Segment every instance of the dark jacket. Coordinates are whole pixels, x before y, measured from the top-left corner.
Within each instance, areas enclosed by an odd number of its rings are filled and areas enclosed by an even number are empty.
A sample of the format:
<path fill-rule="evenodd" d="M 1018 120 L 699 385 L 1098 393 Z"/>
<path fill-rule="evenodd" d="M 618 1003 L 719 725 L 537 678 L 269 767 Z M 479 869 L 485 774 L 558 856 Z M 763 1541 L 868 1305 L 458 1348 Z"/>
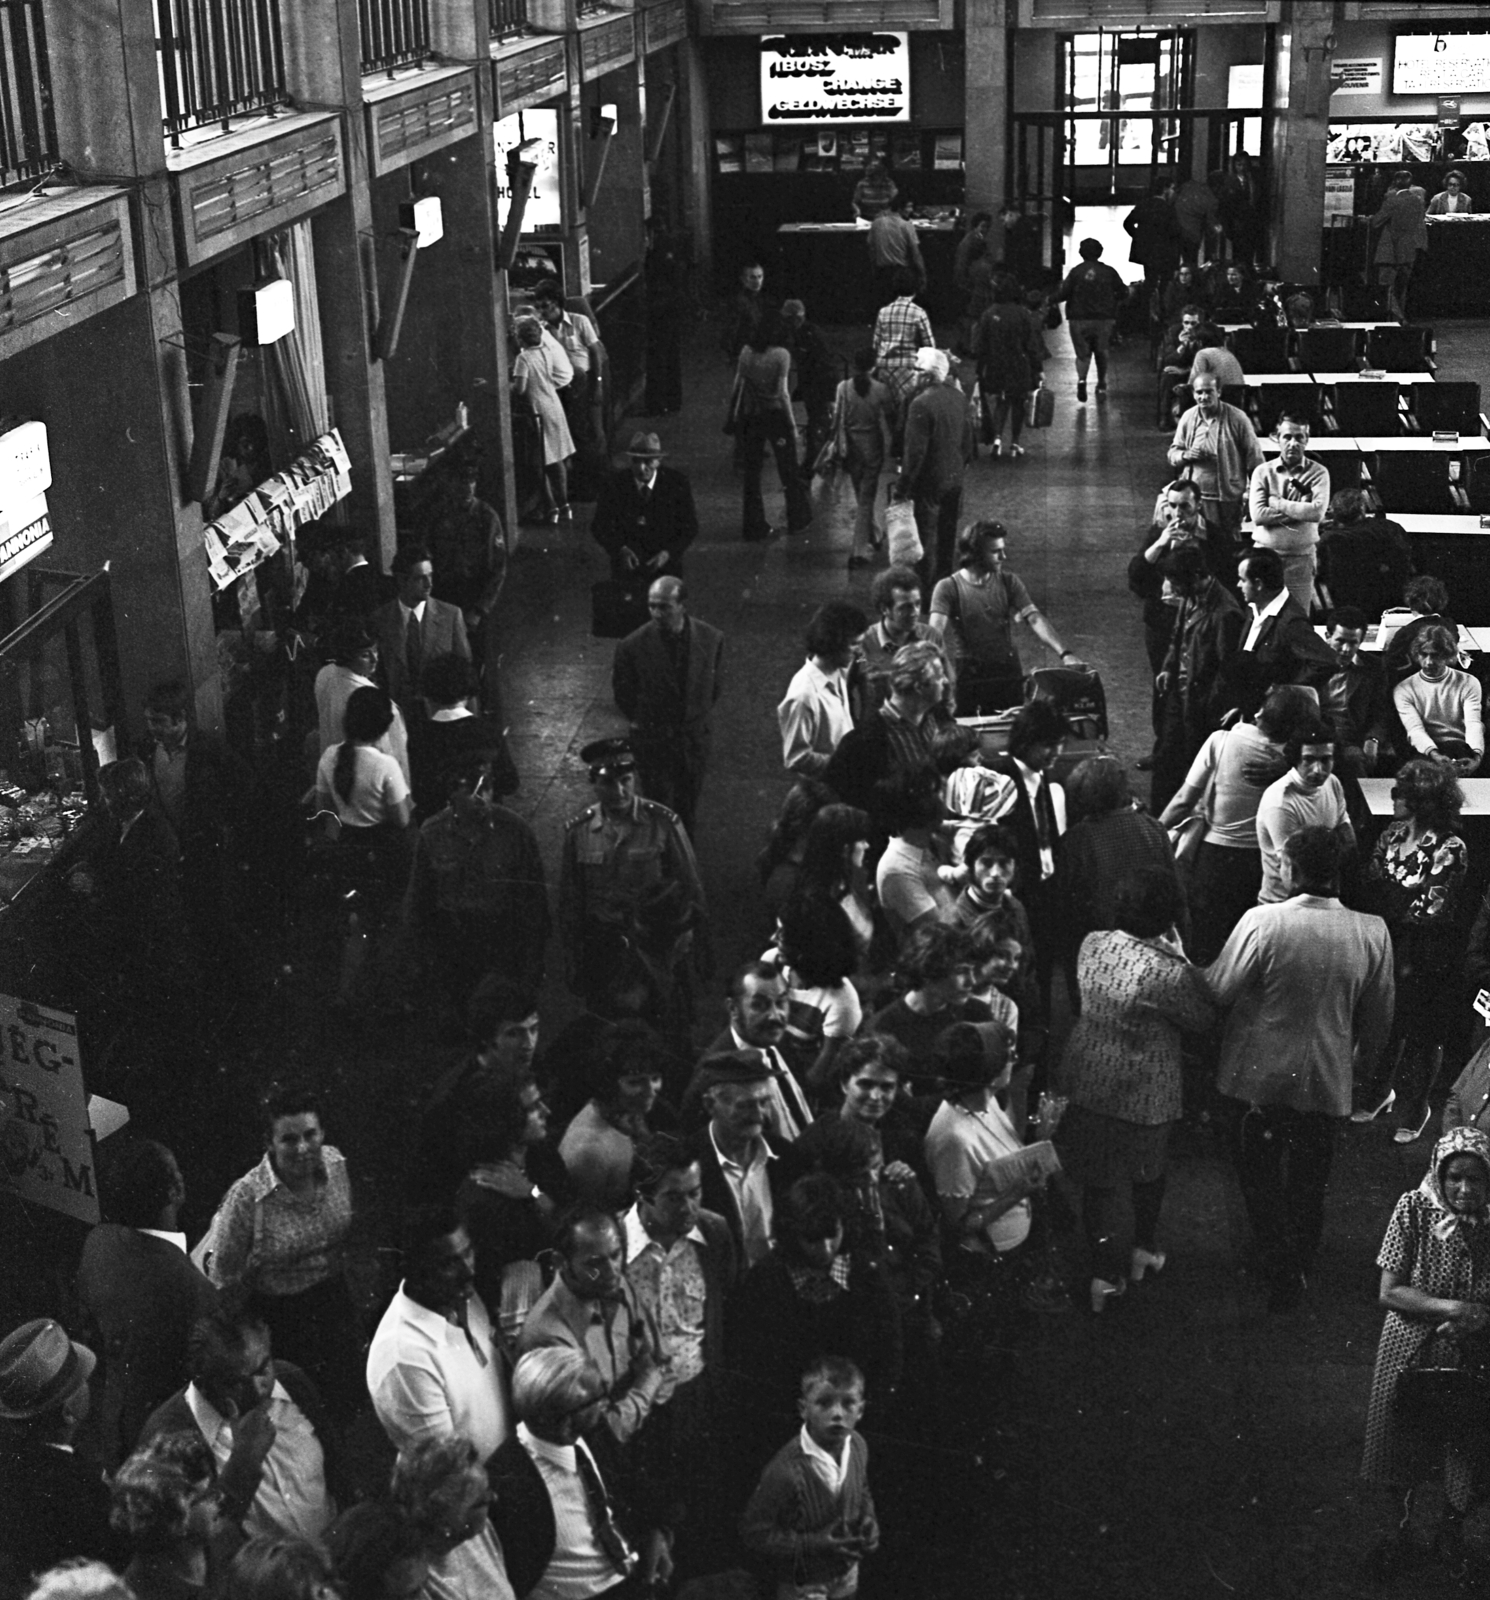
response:
<path fill-rule="evenodd" d="M 681 684 L 657 622 L 647 623 L 618 642 L 613 659 L 612 684 L 616 706 L 639 730 L 658 732 L 684 729 L 695 735 L 706 733 L 710 715 L 723 690 L 722 659 L 725 638 L 719 630 L 690 616 L 685 621 L 687 641 L 686 674 Z"/>
<path fill-rule="evenodd" d="M 967 465 L 975 451 L 972 411 L 961 388 L 952 382 L 932 383 L 914 396 L 907 410 L 901 482 L 918 497 L 935 497 L 962 483 Z"/>
<path fill-rule="evenodd" d="M 1388 746 L 1394 742 L 1395 717 L 1385 672 L 1379 660 L 1363 653 L 1349 670 L 1336 670 L 1321 688 L 1321 704 L 1333 727 L 1337 740 L 1344 746 L 1362 747 L 1367 739 L 1374 738 Z"/>
<path fill-rule="evenodd" d="M 1142 601 L 1145 629 L 1163 640 L 1171 637 L 1175 616 L 1174 609 L 1164 604 L 1161 597 L 1163 579 L 1162 560 L 1150 563 L 1144 555 L 1159 536 L 1161 529 L 1155 522 L 1140 536 L 1139 547 L 1128 564 L 1127 579 L 1130 592 Z M 1213 578 L 1225 575 L 1229 569 L 1229 541 L 1225 532 L 1201 518 L 1198 544 L 1206 560 L 1207 570 Z"/>
<path fill-rule="evenodd" d="M 17 1445 L 0 1444 L 0 1598 L 14 1600 L 29 1590 L 31 1578 L 68 1557 L 86 1556 L 120 1567 L 129 1559 L 128 1543 L 109 1527 L 110 1493 L 103 1476 L 72 1451 L 28 1439 Z"/>
<path fill-rule="evenodd" d="M 1145 267 L 1147 276 L 1165 277 L 1177 268 L 1181 255 L 1181 242 L 1178 224 L 1172 203 L 1162 196 L 1151 196 L 1138 202 L 1124 219 L 1123 226 L 1131 238 L 1130 261 Z"/>
<path fill-rule="evenodd" d="M 877 809 L 876 785 L 898 770 L 894 747 L 887 731 L 886 708 L 882 705 L 865 723 L 850 730 L 839 743 L 822 775 L 822 781 L 832 789 L 840 801 L 875 814 Z M 943 708 L 932 710 L 922 728 L 928 742 L 933 729 L 951 714 Z"/>
<path fill-rule="evenodd" d="M 255 780 L 247 764 L 215 735 L 192 730 L 187 737 L 180 825 L 177 834 L 184 882 L 188 898 L 215 897 L 222 893 L 232 869 L 248 860 L 246 846 L 255 811 Z M 144 763 L 155 793 L 156 789 L 154 763 L 157 742 L 146 737 L 135 752 Z"/>
<path fill-rule="evenodd" d="M 689 478 L 678 469 L 660 465 L 646 502 L 630 468 L 609 472 L 601 483 L 590 535 L 610 557 L 613 575 L 620 580 L 629 576 L 621 557 L 622 546 L 629 547 L 642 563 L 665 549 L 670 559 L 661 567 L 639 574 L 649 583 L 659 576 L 683 576 L 682 555 L 698 535 L 698 519 Z"/>
<path fill-rule="evenodd" d="M 325 1481 L 329 1495 L 339 1504 L 349 1504 L 352 1498 L 343 1466 L 340 1437 L 315 1386 L 300 1368 L 277 1358 L 274 1363 L 276 1378 L 295 1405 L 309 1421 L 323 1450 Z M 138 1441 L 142 1444 L 159 1435 L 175 1432 L 199 1432 L 196 1420 L 186 1399 L 186 1385 L 147 1418 Z M 257 1493 L 258 1483 L 256 1479 L 252 1485 L 225 1485 L 225 1508 L 234 1520 L 240 1520 Z"/>
<path fill-rule="evenodd" d="M 1415 571 L 1411 543 L 1402 526 L 1384 517 L 1370 517 L 1358 523 L 1326 530 L 1317 550 L 1319 580 L 1325 585 L 1334 606 L 1357 606 L 1373 619 L 1401 604 L 1404 587 Z"/>
<path fill-rule="evenodd" d="M 406 709 L 417 700 L 417 685 L 409 681 L 405 625 L 400 602 L 395 598 L 372 612 L 369 625 L 380 651 L 380 677 L 389 695 Z M 456 606 L 430 597 L 426 602 L 420 628 L 422 649 L 421 666 L 443 653 L 452 653 L 469 661 L 471 654 L 463 615 Z"/>
<path fill-rule="evenodd" d="M 1253 651 L 1240 650 L 1225 664 L 1212 702 L 1217 718 L 1235 707 L 1248 717 L 1255 713 L 1271 688 L 1281 684 L 1320 685 L 1337 664 L 1332 650 L 1314 631 L 1303 610 L 1290 595 L 1279 612 L 1264 621 Z M 1243 643 L 1251 626 L 1250 613 L 1244 613 Z"/>
<path fill-rule="evenodd" d="M 195 1322 L 210 1311 L 217 1297 L 214 1287 L 177 1245 L 134 1228 L 105 1222 L 93 1228 L 85 1242 L 75 1285 L 84 1316 L 82 1337 L 101 1358 L 95 1388 L 105 1465 L 115 1467 L 125 1458 L 150 1414 L 188 1379 L 188 1335 Z"/>
<path fill-rule="evenodd" d="M 1013 808 L 999 820 L 1013 833 L 1016 843 L 1016 890 L 1027 909 L 1039 898 L 1042 891 L 1042 871 L 1038 833 L 1034 810 L 1023 779 L 1012 757 L 1005 755 L 988 763 L 991 769 L 1011 778 L 1014 784 Z M 1063 852 L 1063 838 L 1058 834 L 1052 842 L 1056 870 L 1059 874 Z M 1049 772 L 1044 775 L 1047 785 L 1051 782 Z"/>
<path fill-rule="evenodd" d="M 1242 606 L 1231 593 L 1213 578 L 1208 580 L 1199 594 L 1185 600 L 1176 615 L 1163 670 L 1170 675 L 1165 694 L 1178 696 L 1186 736 L 1198 746 L 1217 724 L 1212 701 L 1226 663 L 1239 649 L 1245 624 Z"/>
<path fill-rule="evenodd" d="M 740 1214 L 731 1189 L 723 1173 L 709 1132 L 706 1127 L 693 1140 L 700 1164 L 703 1208 L 723 1218 L 729 1229 L 739 1267 L 743 1268 L 747 1260 Z M 778 1202 L 784 1192 L 784 1181 L 780 1170 L 783 1164 L 779 1158 L 767 1162 L 767 1176 L 774 1203 Z M 761 1135 L 767 1148 L 773 1155 L 777 1154 L 769 1139 Z"/>
<path fill-rule="evenodd" d="M 972 335 L 972 351 L 984 393 L 1024 393 L 1035 387 L 1043 370 L 1045 347 L 1032 315 L 1021 302 L 999 302 L 989 307 L 979 318 Z"/>

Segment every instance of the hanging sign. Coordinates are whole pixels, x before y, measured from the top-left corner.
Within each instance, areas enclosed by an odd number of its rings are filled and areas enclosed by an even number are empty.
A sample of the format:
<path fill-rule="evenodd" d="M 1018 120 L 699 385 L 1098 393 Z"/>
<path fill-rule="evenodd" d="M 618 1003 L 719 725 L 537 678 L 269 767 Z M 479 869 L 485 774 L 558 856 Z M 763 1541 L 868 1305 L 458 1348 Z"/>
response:
<path fill-rule="evenodd" d="M 798 125 L 832 123 L 901 123 L 910 121 L 910 68 L 908 34 L 875 32 L 762 37 L 761 42 L 761 121 L 767 125 Z"/>
<path fill-rule="evenodd" d="M 244 499 L 205 528 L 204 539 L 211 576 L 217 588 L 222 589 L 278 551 L 292 537 L 295 529 L 320 517 L 350 492 L 350 462 L 337 429 L 317 439 L 290 467 L 254 488 Z"/>
<path fill-rule="evenodd" d="M 100 1220 L 87 1101 L 78 1053 L 76 1017 L 0 994 L 0 1189 L 30 1203 L 41 1204 L 91 1224 Z"/>

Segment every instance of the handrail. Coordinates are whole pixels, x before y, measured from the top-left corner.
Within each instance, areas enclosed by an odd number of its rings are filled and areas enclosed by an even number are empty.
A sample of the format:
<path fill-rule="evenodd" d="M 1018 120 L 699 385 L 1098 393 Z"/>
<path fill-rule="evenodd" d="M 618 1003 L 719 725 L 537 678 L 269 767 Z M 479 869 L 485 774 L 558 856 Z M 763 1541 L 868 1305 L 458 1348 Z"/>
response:
<path fill-rule="evenodd" d="M 398 67 L 418 64 L 431 56 L 429 0 L 359 0 L 361 66 L 364 76 L 386 71 L 391 75 Z"/>
<path fill-rule="evenodd" d="M 0 0 L 0 189 L 34 182 L 58 165 L 59 151 L 45 23 L 44 0 Z"/>
<path fill-rule="evenodd" d="M 274 111 L 288 102 L 279 0 L 155 0 L 157 41 L 164 111 L 163 125 L 173 147 L 179 148 L 182 134 L 217 123 L 227 132 L 234 118 Z"/>

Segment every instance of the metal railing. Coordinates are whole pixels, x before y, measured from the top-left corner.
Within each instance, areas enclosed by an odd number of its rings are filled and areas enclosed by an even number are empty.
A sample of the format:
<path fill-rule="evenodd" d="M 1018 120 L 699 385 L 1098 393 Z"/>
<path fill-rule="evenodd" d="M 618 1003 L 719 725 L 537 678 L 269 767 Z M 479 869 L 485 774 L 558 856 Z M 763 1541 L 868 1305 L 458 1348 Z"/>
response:
<path fill-rule="evenodd" d="M 237 119 L 288 104 L 279 0 L 155 0 L 165 130 L 173 146 L 179 146 L 183 132 L 217 123 L 225 130 Z"/>
<path fill-rule="evenodd" d="M 0 0 L 0 188 L 35 181 L 58 163 L 58 146 L 44 18 L 45 0 Z"/>
<path fill-rule="evenodd" d="M 359 12 L 362 73 L 370 74 L 420 62 L 431 55 L 430 40 L 429 0 L 359 0 Z"/>
<path fill-rule="evenodd" d="M 579 15 L 589 15 L 607 11 L 612 9 L 607 0 L 578 0 L 577 11 Z"/>
<path fill-rule="evenodd" d="M 527 0 L 489 0 L 490 32 L 492 38 L 501 38 L 522 32 L 528 25 Z"/>

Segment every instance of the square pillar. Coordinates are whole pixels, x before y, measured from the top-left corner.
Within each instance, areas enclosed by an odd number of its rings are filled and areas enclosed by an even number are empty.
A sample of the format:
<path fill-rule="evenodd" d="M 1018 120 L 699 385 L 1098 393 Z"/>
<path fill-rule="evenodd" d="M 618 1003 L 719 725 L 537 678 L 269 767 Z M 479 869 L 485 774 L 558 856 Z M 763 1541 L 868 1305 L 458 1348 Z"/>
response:
<path fill-rule="evenodd" d="M 965 204 L 968 211 L 986 210 L 996 215 L 1006 194 L 1007 180 L 1009 109 L 1007 0 L 983 0 L 979 5 L 967 7 L 966 43 L 965 146 Z"/>
<path fill-rule="evenodd" d="M 1270 233 L 1273 259 L 1286 282 L 1318 283 L 1324 212 L 1324 173 L 1329 113 L 1331 47 L 1336 7 L 1318 0 L 1294 0 L 1278 27 L 1274 82 L 1268 87 L 1275 113 L 1272 132 Z"/>

